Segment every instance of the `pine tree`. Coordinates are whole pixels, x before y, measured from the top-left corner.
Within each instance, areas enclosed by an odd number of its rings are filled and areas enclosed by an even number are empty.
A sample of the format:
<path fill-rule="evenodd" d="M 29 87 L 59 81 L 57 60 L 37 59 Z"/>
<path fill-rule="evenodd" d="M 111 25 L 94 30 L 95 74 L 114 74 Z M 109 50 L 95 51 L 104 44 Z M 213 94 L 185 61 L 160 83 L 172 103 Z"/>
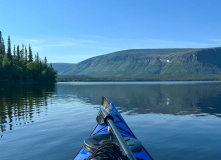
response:
<path fill-rule="evenodd" d="M 8 36 L 8 43 L 7 56 L 9 60 L 12 60 L 11 47 L 10 36 Z"/>
<path fill-rule="evenodd" d="M 27 49 L 25 45 L 25 61 L 26 63 L 28 58 L 27 55 Z"/>
<path fill-rule="evenodd" d="M 32 50 L 30 44 L 29 45 L 29 53 L 28 58 L 29 60 L 27 61 L 32 62 L 33 60 Z"/>

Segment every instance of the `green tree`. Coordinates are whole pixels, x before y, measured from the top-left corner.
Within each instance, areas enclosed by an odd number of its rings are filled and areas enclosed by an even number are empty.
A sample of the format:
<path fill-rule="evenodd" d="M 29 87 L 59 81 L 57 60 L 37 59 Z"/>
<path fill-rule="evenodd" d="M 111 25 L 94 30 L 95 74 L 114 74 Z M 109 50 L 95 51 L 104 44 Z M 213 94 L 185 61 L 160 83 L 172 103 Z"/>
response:
<path fill-rule="evenodd" d="M 28 61 L 30 62 L 34 61 L 33 60 L 32 50 L 30 44 L 29 45 L 29 50 Z"/>
<path fill-rule="evenodd" d="M 47 59 L 45 55 L 44 62 L 47 66 Z"/>
<path fill-rule="evenodd" d="M 28 62 L 27 64 L 27 68 L 30 79 L 35 80 L 37 80 L 38 79 L 40 75 L 39 76 L 39 71 L 38 67 L 39 69 L 39 64 L 36 62 Z"/>
<path fill-rule="evenodd" d="M 48 67 L 47 64 L 47 60 L 46 56 L 45 56 L 43 64 L 44 69 L 46 69 Z"/>
<path fill-rule="evenodd" d="M 28 60 L 27 51 L 26 45 L 25 47 L 25 62 L 29 61 Z"/>
<path fill-rule="evenodd" d="M 11 67 L 11 62 L 8 57 L 6 53 L 3 58 L 2 66 L 3 68 L 3 79 L 6 80 L 10 80 L 10 79 L 11 73 L 10 75 Z"/>
<path fill-rule="evenodd" d="M 11 47 L 10 36 L 8 36 L 8 45 L 7 52 L 7 56 L 10 61 L 12 60 Z"/>
<path fill-rule="evenodd" d="M 4 41 L 1 35 L 2 35 L 0 30 L 0 55 L 4 55 L 5 53 L 5 48 Z"/>
<path fill-rule="evenodd" d="M 16 55 L 15 46 L 14 44 L 13 56 L 15 57 Z"/>
<path fill-rule="evenodd" d="M 28 52 L 26 46 L 22 45 L 22 46 L 21 50 L 18 44 L 17 47 L 14 44 L 13 53 L 13 57 L 12 54 L 11 43 L 10 36 L 8 36 L 8 41 L 7 52 L 5 52 L 4 40 L 0 44 L 0 81 L 6 82 L 15 81 L 25 81 L 46 82 L 54 82 L 56 78 L 57 74 L 57 73 L 52 66 L 48 66 L 47 63 L 47 59 L 45 56 L 44 60 L 40 60 L 38 52 L 35 56 L 35 61 L 33 61 L 32 49 L 31 48 L 30 43 L 29 45 Z"/>
<path fill-rule="evenodd" d="M 48 67 L 43 71 L 42 72 L 42 80 L 45 82 L 55 82 L 56 80 L 57 75 L 57 71 L 53 69 L 55 68 L 51 67 Z"/>
<path fill-rule="evenodd" d="M 19 61 L 20 58 L 20 53 L 19 44 L 17 47 L 17 57 Z"/>
<path fill-rule="evenodd" d="M 10 66 L 11 62 L 8 57 L 9 56 L 5 55 L 4 56 L 2 64 L 3 68 L 6 68 Z"/>
<path fill-rule="evenodd" d="M 3 42 L 2 51 L 3 56 L 5 53 L 5 46 Z"/>
<path fill-rule="evenodd" d="M 40 63 L 39 62 L 39 58 L 38 51 L 36 57 L 36 62 Z"/>
<path fill-rule="evenodd" d="M 22 43 L 22 48 L 20 52 L 20 59 L 24 60 L 24 45 Z"/>

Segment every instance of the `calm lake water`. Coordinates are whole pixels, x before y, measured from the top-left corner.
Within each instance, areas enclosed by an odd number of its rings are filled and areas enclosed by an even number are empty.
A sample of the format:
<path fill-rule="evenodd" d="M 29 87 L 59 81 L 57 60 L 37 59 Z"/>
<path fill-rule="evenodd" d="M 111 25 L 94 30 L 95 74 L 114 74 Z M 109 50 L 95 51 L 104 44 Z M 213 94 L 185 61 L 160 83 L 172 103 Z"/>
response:
<path fill-rule="evenodd" d="M 221 159 L 221 83 L 217 82 L 119 82 L 111 83 L 105 82 L 89 83 L 58 83 L 54 85 L 43 86 L 39 85 L 22 85 L 0 86 L 0 160 L 8 160 L 12 159 L 21 160 L 37 159 L 44 160 L 65 160 L 72 159 L 82 145 L 84 140 L 90 133 L 96 124 L 96 117 L 101 98 L 102 96 L 106 96 L 116 107 L 119 110 L 133 132 L 142 143 L 152 156 L 156 160 L 198 159 L 202 160 L 215 159 Z"/>

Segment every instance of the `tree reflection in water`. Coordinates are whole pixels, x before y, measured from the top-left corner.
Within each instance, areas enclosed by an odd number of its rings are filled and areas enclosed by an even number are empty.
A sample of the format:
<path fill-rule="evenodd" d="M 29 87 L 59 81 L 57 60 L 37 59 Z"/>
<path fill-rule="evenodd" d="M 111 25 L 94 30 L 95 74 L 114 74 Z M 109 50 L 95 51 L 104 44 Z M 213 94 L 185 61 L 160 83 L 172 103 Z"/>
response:
<path fill-rule="evenodd" d="M 1 85 L 0 88 L 0 124 L 1 132 L 3 132 L 7 130 L 12 130 L 15 125 L 20 125 L 24 124 L 33 123 L 34 122 L 33 117 L 36 116 L 40 116 L 43 112 L 45 113 L 47 112 L 48 98 L 52 96 L 54 94 L 55 90 L 55 85 L 53 84 L 42 85 L 38 84 L 31 84 L 29 85 Z"/>
<path fill-rule="evenodd" d="M 86 103 L 92 105 L 92 107 L 99 107 L 101 97 L 105 96 L 112 102 L 113 102 L 120 112 L 126 112 L 126 114 L 145 114 L 152 113 L 161 114 L 184 115 L 193 114 L 197 116 L 212 115 L 219 117 L 221 117 L 221 83 L 192 83 L 187 82 L 178 84 L 174 83 L 166 84 L 158 83 L 152 84 L 148 82 L 146 83 L 101 83 L 89 83 L 86 82 L 82 83 L 58 83 L 54 85 L 24 85 L 0 86 L 0 122 L 1 132 L 12 129 L 15 125 L 27 124 L 28 123 L 33 123 L 36 118 L 41 118 L 43 114 L 47 113 L 48 102 L 50 102 L 49 98 L 53 99 L 53 102 L 61 106 L 64 102 L 73 107 L 72 102 L 77 101 Z"/>

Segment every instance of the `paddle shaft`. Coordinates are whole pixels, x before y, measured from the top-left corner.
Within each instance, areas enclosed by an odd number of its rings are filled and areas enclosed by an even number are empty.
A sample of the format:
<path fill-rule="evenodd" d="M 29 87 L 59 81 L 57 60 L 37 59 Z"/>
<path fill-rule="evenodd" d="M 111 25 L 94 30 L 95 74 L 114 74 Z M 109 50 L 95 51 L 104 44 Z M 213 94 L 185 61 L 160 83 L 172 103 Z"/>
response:
<path fill-rule="evenodd" d="M 105 121 L 111 129 L 111 131 L 117 140 L 120 147 L 129 160 L 136 160 L 136 159 L 132 152 L 129 148 L 122 136 L 118 130 L 115 124 L 114 123 L 113 119 L 106 110 L 102 107 L 100 107 L 104 118 L 105 120 Z"/>

